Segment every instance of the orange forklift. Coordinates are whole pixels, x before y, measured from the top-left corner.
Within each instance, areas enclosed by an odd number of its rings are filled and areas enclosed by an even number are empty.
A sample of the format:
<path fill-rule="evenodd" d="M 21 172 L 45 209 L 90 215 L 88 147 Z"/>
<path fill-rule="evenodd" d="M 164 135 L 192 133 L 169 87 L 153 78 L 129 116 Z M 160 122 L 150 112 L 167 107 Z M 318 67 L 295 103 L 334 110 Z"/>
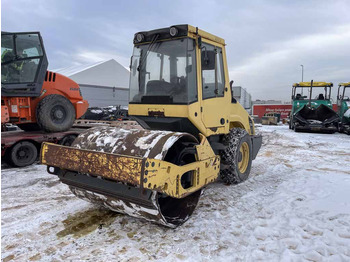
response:
<path fill-rule="evenodd" d="M 17 33 L 1 32 L 1 117 L 2 131 L 6 131 L 5 123 L 13 123 L 26 132 L 20 131 L 2 132 L 2 157 L 8 163 L 13 166 L 25 166 L 33 163 L 37 157 L 41 142 L 45 141 L 60 142 L 66 144 L 70 141 L 77 135 L 76 131 L 70 130 L 75 120 L 81 117 L 86 111 L 88 107 L 88 102 L 82 98 L 79 85 L 72 80 L 62 75 L 53 72 L 47 71 L 48 66 L 48 62 L 40 32 L 21 32 Z"/>

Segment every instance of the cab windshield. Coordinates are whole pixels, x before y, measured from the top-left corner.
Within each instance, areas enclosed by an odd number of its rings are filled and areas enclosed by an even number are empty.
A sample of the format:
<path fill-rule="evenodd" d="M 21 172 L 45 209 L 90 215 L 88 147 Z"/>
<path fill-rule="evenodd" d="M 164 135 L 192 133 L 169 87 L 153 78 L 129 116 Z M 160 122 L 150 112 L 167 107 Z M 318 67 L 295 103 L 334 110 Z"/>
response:
<path fill-rule="evenodd" d="M 294 87 L 293 90 L 292 99 L 299 100 L 310 100 L 310 94 L 311 96 L 311 100 L 330 100 L 331 98 L 331 88 L 329 87 L 318 87 L 316 86 L 312 87 L 312 91 L 310 87 L 303 87 L 297 86 L 299 87 Z"/>
<path fill-rule="evenodd" d="M 343 88 L 343 93 L 341 93 L 339 98 L 344 101 L 350 101 L 350 86 L 346 86 L 341 87 Z M 339 91 L 337 92 L 339 93 Z M 339 96 L 339 94 L 337 95 Z"/>
<path fill-rule="evenodd" d="M 131 61 L 130 94 L 130 103 L 157 104 L 188 104 L 197 100 L 196 68 L 195 45 L 195 40 L 188 38 L 168 41 L 161 41 L 144 45 L 135 46 Z"/>
<path fill-rule="evenodd" d="M 31 83 L 36 81 L 36 77 L 39 65 L 43 57 L 43 52 L 41 44 L 39 34 L 3 34 L 1 38 L 1 83 L 6 84 Z"/>

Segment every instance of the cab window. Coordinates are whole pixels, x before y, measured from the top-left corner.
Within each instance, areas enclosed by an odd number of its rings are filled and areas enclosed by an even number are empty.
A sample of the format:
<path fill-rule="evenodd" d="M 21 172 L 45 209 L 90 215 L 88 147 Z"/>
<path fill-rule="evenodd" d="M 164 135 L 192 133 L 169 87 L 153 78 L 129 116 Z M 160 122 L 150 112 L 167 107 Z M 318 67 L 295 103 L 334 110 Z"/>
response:
<path fill-rule="evenodd" d="M 43 50 L 41 44 L 40 38 L 38 34 L 3 34 L 1 41 L 1 82 L 4 84 L 11 84 L 30 83 L 35 82 L 40 63 L 43 57 Z"/>
<path fill-rule="evenodd" d="M 43 55 L 42 48 L 40 42 L 39 36 L 36 34 L 18 34 L 16 37 L 16 49 L 18 58 L 36 57 L 41 56 Z"/>
<path fill-rule="evenodd" d="M 202 46 L 201 56 L 202 62 L 201 60 L 202 66 L 202 85 L 203 99 L 206 99 L 216 97 L 224 97 L 225 83 L 223 61 L 222 48 L 217 47 L 212 45 L 203 43 Z"/>

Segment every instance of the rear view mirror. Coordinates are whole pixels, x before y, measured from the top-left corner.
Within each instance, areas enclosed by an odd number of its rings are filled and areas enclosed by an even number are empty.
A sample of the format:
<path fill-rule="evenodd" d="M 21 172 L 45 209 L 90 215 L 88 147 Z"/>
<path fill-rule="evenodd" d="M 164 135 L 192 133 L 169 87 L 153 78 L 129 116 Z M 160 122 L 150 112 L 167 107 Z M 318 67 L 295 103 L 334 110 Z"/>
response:
<path fill-rule="evenodd" d="M 202 50 L 201 55 L 202 63 L 201 61 L 202 66 L 202 70 L 214 70 L 215 68 L 215 59 L 216 55 L 215 51 L 208 51 L 205 49 L 206 50 Z"/>
<path fill-rule="evenodd" d="M 232 92 L 232 89 L 234 81 L 232 79 L 229 84 L 230 84 L 230 88 Z"/>

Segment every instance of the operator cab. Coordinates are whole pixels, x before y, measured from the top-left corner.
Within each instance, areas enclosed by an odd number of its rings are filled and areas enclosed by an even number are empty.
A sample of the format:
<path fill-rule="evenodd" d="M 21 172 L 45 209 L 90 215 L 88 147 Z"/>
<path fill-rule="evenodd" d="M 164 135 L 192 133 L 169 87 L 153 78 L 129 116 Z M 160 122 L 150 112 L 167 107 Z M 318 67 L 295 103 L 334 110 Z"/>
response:
<path fill-rule="evenodd" d="M 309 101 L 326 100 L 330 100 L 331 98 L 331 87 L 334 85 L 331 83 L 319 82 L 315 82 L 311 81 L 313 82 L 303 82 L 297 83 L 293 85 L 292 94 L 292 100 L 303 100 L 307 97 Z M 312 95 L 314 91 L 318 91 L 319 92 L 323 87 L 323 92 L 315 96 Z M 303 96 L 302 94 L 306 91 L 308 94 L 308 96 Z"/>
<path fill-rule="evenodd" d="M 338 91 L 337 98 L 338 102 L 345 101 L 350 101 L 350 82 L 346 83 L 340 83 L 338 87 Z"/>
<path fill-rule="evenodd" d="M 1 75 L 2 95 L 7 96 L 31 96 L 35 97 L 40 95 L 48 64 L 47 59 L 43 45 L 42 39 L 39 32 L 21 33 L 14 33 L 2 32 L 1 43 Z"/>
<path fill-rule="evenodd" d="M 130 104 L 180 104 L 187 105 L 198 101 L 197 76 L 198 72 L 197 61 L 201 61 L 202 100 L 219 97 L 224 97 L 225 91 L 225 74 L 224 69 L 222 44 L 213 45 L 200 40 L 199 39 L 197 44 L 195 39 L 188 36 L 188 25 L 180 25 L 175 27 L 165 28 L 146 32 L 142 32 L 135 34 L 134 43 L 135 44 L 130 67 L 131 71 L 130 86 Z M 196 44 L 200 49 L 200 57 L 196 57 Z"/>
<path fill-rule="evenodd" d="M 170 27 L 136 33 L 134 37 L 134 48 L 130 63 L 129 113 L 142 126 L 147 129 L 187 132 L 196 135 L 200 132 L 206 136 L 227 134 L 231 126 L 247 126 L 247 130 L 253 130 L 249 123 L 253 121 L 248 117 L 244 118 L 244 125 L 239 114 L 245 115 L 247 113 L 236 100 L 232 98 L 232 90 L 228 75 L 225 51 L 225 41 L 221 38 L 208 33 L 190 25 L 176 25 Z"/>

